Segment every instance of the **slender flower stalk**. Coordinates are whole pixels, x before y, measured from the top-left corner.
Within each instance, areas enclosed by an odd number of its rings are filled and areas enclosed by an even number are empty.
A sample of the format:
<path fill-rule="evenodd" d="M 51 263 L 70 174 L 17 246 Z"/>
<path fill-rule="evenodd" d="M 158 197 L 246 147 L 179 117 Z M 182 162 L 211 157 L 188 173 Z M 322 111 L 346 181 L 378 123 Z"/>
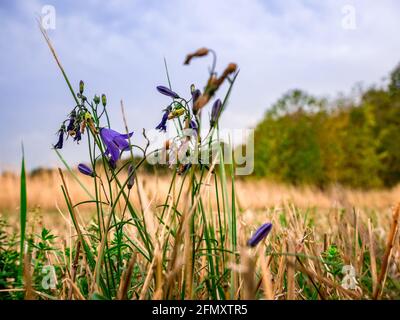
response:
<path fill-rule="evenodd" d="M 254 247 L 265 238 L 267 237 L 270 232 L 272 228 L 272 223 L 265 223 L 260 227 L 258 228 L 251 238 L 250 238 L 247 243 L 249 245 L 247 246 Z"/>

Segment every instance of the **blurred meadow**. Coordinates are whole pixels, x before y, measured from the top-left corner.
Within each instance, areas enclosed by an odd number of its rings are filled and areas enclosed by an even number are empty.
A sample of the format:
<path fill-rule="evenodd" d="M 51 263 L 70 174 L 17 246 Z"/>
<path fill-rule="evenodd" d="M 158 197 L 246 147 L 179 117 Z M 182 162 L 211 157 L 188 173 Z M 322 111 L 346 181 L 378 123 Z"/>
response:
<path fill-rule="evenodd" d="M 3 138 L 0 178 L 0 300 L 26 299 L 31 300 L 137 300 L 188 299 L 217 300 L 235 299 L 298 300 L 400 299 L 400 68 L 397 43 L 390 42 L 393 25 L 398 27 L 397 4 L 388 0 L 378 9 L 373 2 L 355 3 L 354 8 L 328 1 L 322 6 L 305 2 L 239 1 L 218 3 L 216 12 L 226 12 L 212 29 L 202 18 L 204 6 L 173 1 L 175 6 L 110 1 L 109 5 L 85 4 L 85 9 L 99 9 L 98 16 L 115 22 L 108 26 L 75 7 L 55 2 L 34 20 L 33 12 L 44 8 L 41 2 L 6 2 L 0 6 L 4 27 L 15 32 L 16 44 L 34 29 L 33 46 L 43 70 L 11 70 L 9 79 L 0 78 L 4 102 L 20 111 L 20 119 L 5 109 L 1 131 Z M 169 23 L 175 16 L 178 27 L 189 23 L 180 13 L 195 12 L 193 26 L 182 31 L 182 44 L 170 47 L 176 31 Z M 221 136 L 224 128 L 252 131 L 240 144 Z M 244 175 L 237 174 L 240 164 L 236 155 L 245 155 L 251 169 Z M 374 19 L 374 11 L 386 14 L 388 26 Z M 125 13 L 133 8 L 136 25 L 130 29 L 127 23 L 133 18 Z M 27 104 L 19 101 L 19 92 L 26 87 Z M 52 13 L 57 14 L 57 28 L 51 28 Z M 164 157 L 166 162 L 152 165 L 150 160 Z M 4 61 L 11 61 L 11 53 L 2 53 Z M 74 45 L 83 45 L 82 57 Z M 156 144 L 149 135 L 159 136 Z M 98 40 L 101 33 L 106 44 Z M 25 22 L 29 16 L 34 24 Z"/>

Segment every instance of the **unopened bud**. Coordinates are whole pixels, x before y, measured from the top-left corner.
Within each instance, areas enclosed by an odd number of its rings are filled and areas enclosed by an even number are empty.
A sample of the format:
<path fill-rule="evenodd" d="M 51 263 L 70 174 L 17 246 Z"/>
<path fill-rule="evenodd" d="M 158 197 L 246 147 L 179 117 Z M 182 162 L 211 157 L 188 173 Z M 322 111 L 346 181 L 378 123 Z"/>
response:
<path fill-rule="evenodd" d="M 80 81 L 79 84 L 79 90 L 80 94 L 83 94 L 84 90 L 84 83 L 81 79 Z"/>
<path fill-rule="evenodd" d="M 107 99 L 105 94 L 102 94 L 101 98 L 103 107 L 105 107 L 107 104 Z"/>
<path fill-rule="evenodd" d="M 100 102 L 100 97 L 96 95 L 95 95 L 93 99 L 94 102 L 97 106 Z"/>

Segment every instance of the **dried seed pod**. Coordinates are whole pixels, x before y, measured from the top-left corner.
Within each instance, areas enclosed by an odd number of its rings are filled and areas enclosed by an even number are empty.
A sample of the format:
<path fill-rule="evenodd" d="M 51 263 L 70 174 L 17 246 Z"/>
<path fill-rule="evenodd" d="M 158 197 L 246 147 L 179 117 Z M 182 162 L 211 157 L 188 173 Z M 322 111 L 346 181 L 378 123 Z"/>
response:
<path fill-rule="evenodd" d="M 204 47 L 197 50 L 193 53 L 187 55 L 185 60 L 184 63 L 186 65 L 188 65 L 193 57 L 201 57 L 207 55 L 209 53 L 209 49 L 208 49 Z"/>

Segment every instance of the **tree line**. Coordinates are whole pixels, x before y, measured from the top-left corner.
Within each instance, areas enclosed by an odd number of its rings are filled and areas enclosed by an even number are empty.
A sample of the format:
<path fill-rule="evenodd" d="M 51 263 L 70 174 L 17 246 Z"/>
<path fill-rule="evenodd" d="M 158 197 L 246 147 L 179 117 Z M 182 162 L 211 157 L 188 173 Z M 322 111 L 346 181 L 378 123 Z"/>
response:
<path fill-rule="evenodd" d="M 391 187 L 400 182 L 400 65 L 389 75 L 388 84 L 382 87 L 372 86 L 366 89 L 360 89 L 357 95 L 350 97 L 338 97 L 332 100 L 317 97 L 300 90 L 291 90 L 283 95 L 276 103 L 269 108 L 264 117 L 255 130 L 255 152 L 254 175 L 297 185 L 316 185 L 322 188 L 335 183 L 357 188 L 370 188 Z"/>

